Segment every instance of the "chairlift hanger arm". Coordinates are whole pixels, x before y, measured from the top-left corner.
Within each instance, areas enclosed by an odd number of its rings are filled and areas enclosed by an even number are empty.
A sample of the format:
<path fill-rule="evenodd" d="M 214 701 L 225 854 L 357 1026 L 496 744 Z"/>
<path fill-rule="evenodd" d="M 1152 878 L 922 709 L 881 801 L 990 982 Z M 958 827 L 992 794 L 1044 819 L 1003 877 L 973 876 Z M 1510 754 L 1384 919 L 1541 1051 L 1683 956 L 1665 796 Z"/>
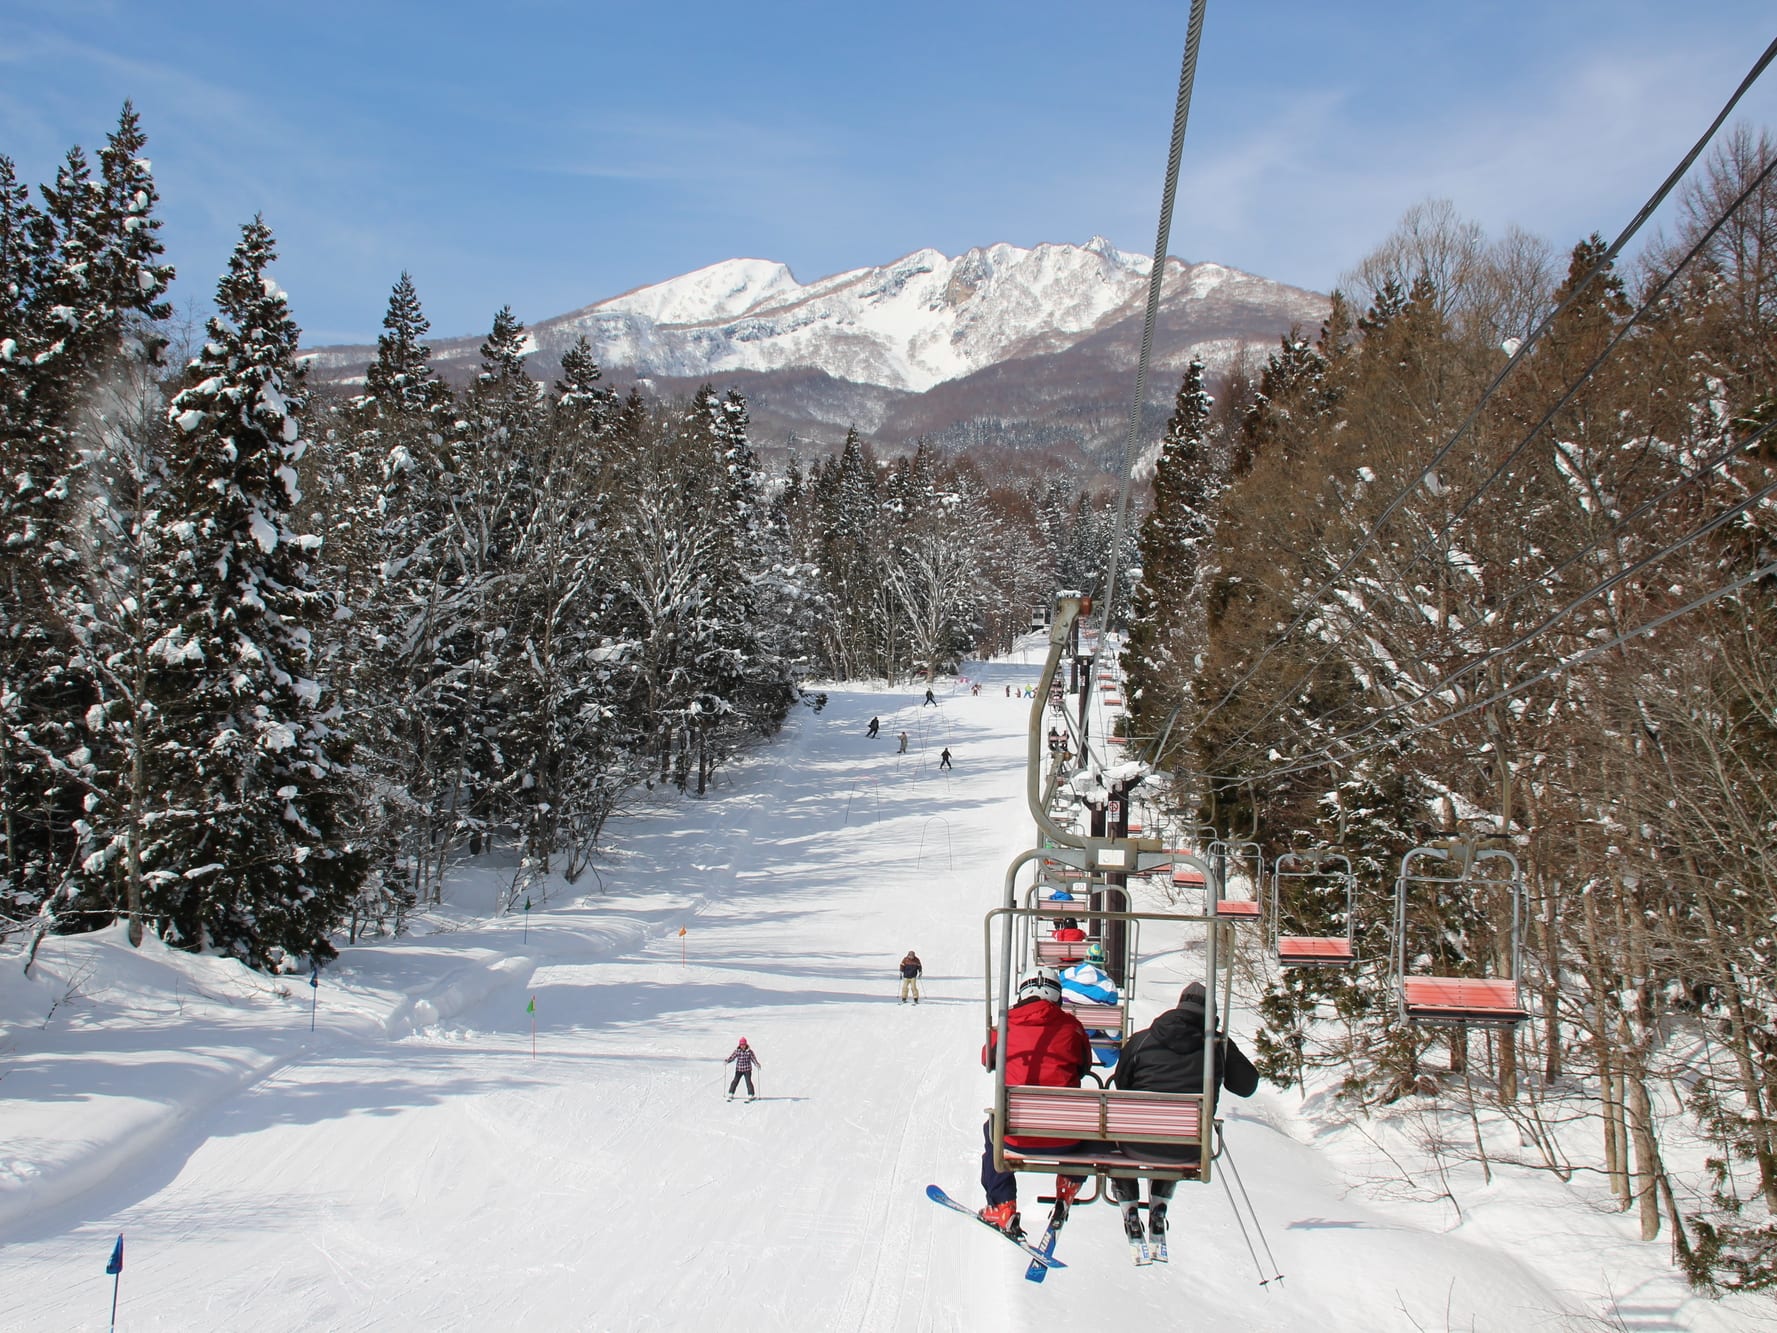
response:
<path fill-rule="evenodd" d="M 1054 841 L 1058 847 L 1078 847 L 1084 845 L 1080 835 L 1055 823 L 1045 808 L 1043 780 L 1046 731 L 1044 727 L 1050 692 L 1056 680 L 1060 662 L 1069 645 L 1072 628 L 1081 615 L 1091 609 L 1090 599 L 1077 597 L 1058 598 L 1049 630 L 1050 642 L 1039 684 L 1032 701 L 1027 742 L 1027 795 L 1030 811 L 1040 833 Z"/>

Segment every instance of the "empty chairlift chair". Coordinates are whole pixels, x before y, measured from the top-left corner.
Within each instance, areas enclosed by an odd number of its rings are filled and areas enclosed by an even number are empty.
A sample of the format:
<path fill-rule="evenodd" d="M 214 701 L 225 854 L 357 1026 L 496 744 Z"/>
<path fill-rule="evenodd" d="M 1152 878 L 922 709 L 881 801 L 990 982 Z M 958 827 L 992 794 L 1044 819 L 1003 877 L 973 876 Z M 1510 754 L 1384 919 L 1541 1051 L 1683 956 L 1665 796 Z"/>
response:
<path fill-rule="evenodd" d="M 1355 962 L 1354 877 L 1349 856 L 1338 852 L 1325 850 L 1303 853 L 1284 853 L 1274 864 L 1271 882 L 1272 921 L 1278 960 L 1283 966 L 1345 966 Z M 1287 933 L 1285 927 L 1305 920 L 1343 920 L 1343 933 Z"/>
<path fill-rule="evenodd" d="M 1262 918 L 1261 893 L 1265 881 L 1262 850 L 1256 842 L 1219 840 L 1210 843 L 1208 850 L 1211 860 L 1222 867 L 1222 878 L 1225 894 L 1233 871 L 1246 878 L 1249 892 L 1245 897 L 1221 896 L 1215 908 L 1218 919 L 1240 923 L 1258 924 Z"/>
<path fill-rule="evenodd" d="M 1393 929 L 1394 966 L 1401 1017 L 1414 1023 L 1512 1026 L 1528 1018 L 1522 987 L 1522 938 L 1525 890 L 1517 860 L 1510 851 L 1457 842 L 1413 848 L 1404 856 L 1396 887 Z M 1466 939 L 1472 942 L 1471 957 L 1461 961 L 1464 974 L 1456 974 L 1448 947 L 1451 941 Z"/>

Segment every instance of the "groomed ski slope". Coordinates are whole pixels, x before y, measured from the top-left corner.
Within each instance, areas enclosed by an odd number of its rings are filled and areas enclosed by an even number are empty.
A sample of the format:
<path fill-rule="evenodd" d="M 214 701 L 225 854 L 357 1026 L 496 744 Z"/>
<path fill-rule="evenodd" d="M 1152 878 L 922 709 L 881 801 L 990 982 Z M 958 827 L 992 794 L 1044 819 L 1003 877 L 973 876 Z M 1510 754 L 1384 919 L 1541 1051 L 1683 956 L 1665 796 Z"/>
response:
<path fill-rule="evenodd" d="M 1032 841 L 1022 775 L 1029 702 L 1007 699 L 1004 685 L 1036 683 L 1035 656 L 970 668 L 982 694 L 946 683 L 940 707 L 920 707 L 923 691 L 829 690 L 825 711 L 798 710 L 779 743 L 728 773 L 706 802 L 664 797 L 653 814 L 620 822 L 602 873 L 525 914 L 489 918 L 500 877 L 490 868 L 456 881 L 450 931 L 346 950 L 314 995 L 301 975 L 272 982 L 220 961 L 123 946 L 117 933 L 48 942 L 28 983 L 13 951 L 0 960 L 5 1043 L 0 1113 L 0 1329 L 105 1329 L 112 1283 L 102 1272 L 117 1232 L 127 1235 L 119 1330 L 1024 1330 L 1066 1328 L 1314 1330 L 1753 1329 L 1768 1306 L 1700 1302 L 1666 1271 L 1664 1246 L 1633 1244 L 1626 1219 L 1589 1210 L 1552 1176 L 1502 1173 L 1491 1188 L 1463 1185 L 1461 1217 L 1420 1191 L 1383 1183 L 1386 1164 L 1359 1133 L 1318 1134 L 1295 1091 L 1227 1102 L 1228 1139 L 1286 1281 L 1263 1288 L 1220 1185 L 1179 1187 L 1169 1267 L 1133 1268 L 1110 1206 L 1078 1209 L 1057 1250 L 1070 1267 L 1033 1286 L 1015 1249 L 923 1197 L 931 1181 L 975 1203 L 982 1114 L 982 913 L 999 899 L 1006 861 Z M 1140 1014 L 1144 1023 L 1198 973 L 1195 941 L 1144 934 Z M 762 1057 L 758 1103 L 724 1102 L 721 1060 L 746 1035 Z M 912 947 L 926 963 L 924 1004 L 898 1005 L 896 963 Z M 1037 1180 L 1020 1180 L 1027 1221 L 1041 1222 Z M 536 1055 L 525 1005 L 536 997 Z M 946 743 L 957 767 L 936 771 Z"/>

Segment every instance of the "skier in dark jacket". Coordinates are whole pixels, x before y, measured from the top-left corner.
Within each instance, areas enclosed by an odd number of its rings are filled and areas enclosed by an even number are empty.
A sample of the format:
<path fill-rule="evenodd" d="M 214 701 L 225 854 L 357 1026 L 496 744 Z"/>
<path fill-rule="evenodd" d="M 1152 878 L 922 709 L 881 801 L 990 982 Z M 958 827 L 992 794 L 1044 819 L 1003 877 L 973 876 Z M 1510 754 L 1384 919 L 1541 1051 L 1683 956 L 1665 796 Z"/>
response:
<path fill-rule="evenodd" d="M 915 951 L 909 950 L 899 964 L 900 975 L 902 979 L 900 1000 L 905 1004 L 910 996 L 913 1003 L 918 1004 L 920 1000 L 920 993 L 918 980 L 924 970 L 922 964 Z"/>
<path fill-rule="evenodd" d="M 925 694 L 923 705 L 931 705 L 936 706 L 937 702 L 935 696 L 933 688 L 928 687 Z"/>
<path fill-rule="evenodd" d="M 762 1061 L 749 1046 L 747 1039 L 743 1037 L 739 1041 L 736 1049 L 725 1059 L 724 1063 L 734 1063 L 736 1067 L 734 1076 L 728 1087 L 728 1099 L 732 1100 L 739 1084 L 744 1079 L 746 1084 L 748 1101 L 754 1100 L 756 1096 L 752 1073 L 755 1066 L 762 1067 Z"/>
<path fill-rule="evenodd" d="M 1201 982 L 1192 982 L 1181 993 L 1177 1007 L 1160 1015 L 1151 1026 L 1135 1034 L 1122 1048 L 1113 1079 L 1115 1087 L 1127 1090 L 1174 1093 L 1199 1093 L 1203 1085 L 1206 990 Z M 1259 1077 L 1255 1067 L 1229 1036 L 1217 1034 L 1215 1068 L 1218 1085 L 1241 1097 L 1250 1097 L 1257 1090 Z M 1118 1177 L 1112 1181 L 1113 1194 L 1122 1209 L 1126 1233 L 1134 1241 L 1142 1238 L 1143 1230 L 1137 1206 L 1139 1181 Z M 1150 1184 L 1148 1235 L 1157 1242 L 1165 1236 L 1166 1203 L 1172 1196 L 1176 1181 L 1152 1180 Z M 1197 1146 L 1151 1143 L 1125 1143 L 1124 1149 L 1146 1158 L 1195 1164 L 1200 1156 Z M 1213 1117 L 1213 1099 L 1204 1109 L 1205 1117 Z"/>
<path fill-rule="evenodd" d="M 878 717 L 873 716 L 870 720 L 867 729 L 867 737 L 872 738 L 876 738 L 879 734 L 880 722 Z"/>

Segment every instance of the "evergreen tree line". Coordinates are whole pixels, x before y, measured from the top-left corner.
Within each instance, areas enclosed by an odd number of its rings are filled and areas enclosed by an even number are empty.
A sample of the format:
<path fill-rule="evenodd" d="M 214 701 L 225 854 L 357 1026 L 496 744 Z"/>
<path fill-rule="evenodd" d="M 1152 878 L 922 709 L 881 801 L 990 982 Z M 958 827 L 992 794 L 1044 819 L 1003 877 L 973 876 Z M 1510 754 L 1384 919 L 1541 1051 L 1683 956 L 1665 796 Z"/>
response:
<path fill-rule="evenodd" d="M 276 243 L 262 219 L 244 226 L 202 340 L 179 357 L 144 132 L 128 104 L 95 167 L 76 147 L 36 202 L 0 156 L 0 862 L 0 928 L 42 933 L 152 923 L 175 946 L 216 949 L 260 967 L 334 955 L 334 932 L 399 926 L 412 906 L 437 899 L 452 861 L 497 843 L 520 852 L 514 899 L 546 871 L 579 879 L 627 793 L 664 780 L 702 795 L 722 762 L 780 728 L 808 676 L 899 678 L 954 669 L 966 651 L 1009 648 L 1030 610 L 1103 565 L 1111 503 L 1065 485 L 998 489 L 930 448 L 885 464 L 854 431 L 833 456 L 770 477 L 752 447 L 744 398 L 705 387 L 688 402 L 664 404 L 609 389 L 584 338 L 563 356 L 559 381 L 539 385 L 524 370 L 530 336 L 508 308 L 495 317 L 472 382 L 456 392 L 430 366 L 427 319 L 409 275 L 396 282 L 361 393 L 323 397 L 309 389 L 287 298 L 270 278 Z"/>
<path fill-rule="evenodd" d="M 1563 271 L 1547 246 L 1519 232 L 1491 242 L 1444 204 L 1420 205 L 1353 275 L 1316 339 L 1294 332 L 1258 367 L 1209 392 L 1196 365 L 1181 386 L 1154 480 L 1126 658 L 1136 732 L 1188 802 L 1225 831 L 1253 829 L 1267 856 L 1327 844 L 1351 850 L 1358 869 L 1358 967 L 1287 970 L 1268 983 L 1260 1048 L 1265 1072 L 1281 1084 L 1330 1066 L 1358 1107 L 1432 1092 L 1518 1131 L 1502 1144 L 1469 1122 L 1426 1121 L 1441 1154 L 1526 1161 L 1564 1175 L 1599 1170 L 1649 1239 L 1664 1228 L 1694 1280 L 1749 1287 L 1777 1285 L 1777 578 L 1777 454 L 1765 432 L 1777 414 L 1777 145 L 1745 128 L 1726 139 L 1688 186 L 1678 220 L 1627 275 L 1613 265 L 1581 288 L 1607 249 L 1595 235 L 1575 246 Z M 1530 911 L 1521 936 L 1533 1019 L 1517 1030 L 1420 1029 L 1397 1020 L 1390 980 L 1392 889 L 1404 852 L 1440 838 L 1500 840 L 1525 866 Z M 1444 975 L 1501 975 L 1512 943 L 1510 911 L 1482 896 L 1414 904 L 1405 929 L 1408 963 Z M 1291 933 L 1344 934 L 1344 893 L 1310 881 L 1280 923 Z M 1568 304 L 1491 396 L 1482 396 L 1546 314 Z M 1597 1152 L 1572 1157 L 1574 1121 L 1590 1123 Z"/>

